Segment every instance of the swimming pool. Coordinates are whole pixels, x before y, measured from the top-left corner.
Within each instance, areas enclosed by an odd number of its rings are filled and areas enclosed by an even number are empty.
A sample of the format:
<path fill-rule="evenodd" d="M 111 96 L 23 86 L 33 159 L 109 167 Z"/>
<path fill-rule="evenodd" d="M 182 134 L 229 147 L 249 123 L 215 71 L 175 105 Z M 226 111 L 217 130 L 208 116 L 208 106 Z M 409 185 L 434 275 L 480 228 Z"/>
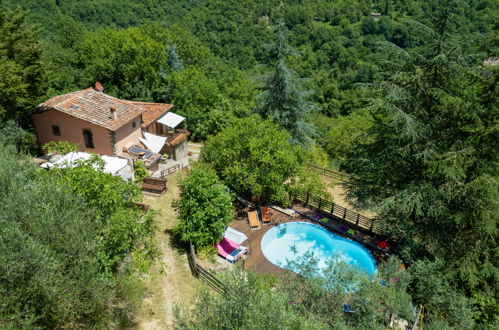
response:
<path fill-rule="evenodd" d="M 264 256 L 272 263 L 280 267 L 291 269 L 288 264 L 289 261 L 294 261 L 307 254 L 313 253 L 314 257 L 318 259 L 318 268 L 323 269 L 326 267 L 326 262 L 332 258 L 338 258 L 342 261 L 359 269 L 368 274 L 375 274 L 377 268 L 373 257 L 368 250 L 358 243 L 349 239 L 336 235 L 317 225 L 305 222 L 292 222 L 278 225 L 268 231 L 261 240 L 261 248 Z"/>

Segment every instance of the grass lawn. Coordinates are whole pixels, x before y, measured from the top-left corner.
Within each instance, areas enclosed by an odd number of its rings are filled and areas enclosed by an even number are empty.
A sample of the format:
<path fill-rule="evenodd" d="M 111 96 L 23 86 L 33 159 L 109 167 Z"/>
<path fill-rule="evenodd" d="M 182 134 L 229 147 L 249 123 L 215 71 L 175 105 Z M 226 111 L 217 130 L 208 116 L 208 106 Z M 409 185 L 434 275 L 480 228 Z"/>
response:
<path fill-rule="evenodd" d="M 376 216 L 376 214 L 367 210 L 359 210 L 354 208 L 346 199 L 346 192 L 342 185 L 341 181 L 330 177 L 321 175 L 321 179 L 326 186 L 327 193 L 330 193 L 333 198 L 334 203 L 345 208 L 356 211 L 364 216 L 372 218 Z"/>
<path fill-rule="evenodd" d="M 203 284 L 191 275 L 186 256 L 183 252 L 171 247 L 171 236 L 169 232 L 178 221 L 176 213 L 171 203 L 179 197 L 178 181 L 186 173 L 182 171 L 167 177 L 168 181 L 168 191 L 161 197 L 145 195 L 143 202 L 150 205 L 158 213 L 155 219 L 158 228 L 155 239 L 161 254 L 157 261 L 151 268 L 145 282 L 147 289 L 146 295 L 136 315 L 136 321 L 139 328 L 144 329 L 173 329 L 173 307 L 177 304 L 191 305 Z"/>

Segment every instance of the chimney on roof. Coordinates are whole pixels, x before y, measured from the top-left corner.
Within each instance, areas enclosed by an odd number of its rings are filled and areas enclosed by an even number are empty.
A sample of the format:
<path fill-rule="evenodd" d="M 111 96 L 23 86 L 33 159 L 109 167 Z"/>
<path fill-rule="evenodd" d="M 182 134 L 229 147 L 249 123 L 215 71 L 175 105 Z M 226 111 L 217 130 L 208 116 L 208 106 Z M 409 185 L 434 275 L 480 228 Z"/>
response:
<path fill-rule="evenodd" d="M 102 84 L 101 83 L 97 81 L 95 84 L 95 85 L 94 89 L 99 92 L 103 92 L 104 88 Z"/>
<path fill-rule="evenodd" d="M 117 113 L 115 108 L 114 107 L 110 107 L 110 111 L 111 117 L 114 121 L 115 120 L 117 119 Z"/>

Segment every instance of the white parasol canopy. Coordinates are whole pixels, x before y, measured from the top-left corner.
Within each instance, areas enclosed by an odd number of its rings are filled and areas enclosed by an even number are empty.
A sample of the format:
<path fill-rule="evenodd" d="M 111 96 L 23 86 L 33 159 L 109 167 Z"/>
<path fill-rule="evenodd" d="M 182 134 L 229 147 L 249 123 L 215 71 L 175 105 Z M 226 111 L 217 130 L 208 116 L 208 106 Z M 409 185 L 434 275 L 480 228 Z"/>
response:
<path fill-rule="evenodd" d="M 177 126 L 183 121 L 185 120 L 185 118 L 172 112 L 168 112 L 163 116 L 158 119 L 157 122 L 165 125 L 171 128 L 175 128 Z"/>
<path fill-rule="evenodd" d="M 144 138 L 140 138 L 139 140 L 151 151 L 155 153 L 159 153 L 163 147 L 167 138 L 168 137 L 163 137 L 153 134 L 147 132 L 143 132 Z"/>

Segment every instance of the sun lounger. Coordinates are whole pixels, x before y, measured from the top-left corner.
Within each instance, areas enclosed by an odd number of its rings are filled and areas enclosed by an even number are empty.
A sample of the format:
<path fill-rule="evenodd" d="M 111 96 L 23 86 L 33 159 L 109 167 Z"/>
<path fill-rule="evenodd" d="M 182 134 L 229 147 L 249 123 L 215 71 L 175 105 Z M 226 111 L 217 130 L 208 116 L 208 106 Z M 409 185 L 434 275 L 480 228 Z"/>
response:
<path fill-rule="evenodd" d="M 223 233 L 223 237 L 227 238 L 229 240 L 238 244 L 242 244 L 244 241 L 248 240 L 248 236 L 247 236 L 241 232 L 234 229 L 235 228 L 227 227 L 226 231 Z"/>
<path fill-rule="evenodd" d="M 248 218 L 249 224 L 251 229 L 256 229 L 260 228 L 260 222 L 258 218 L 258 214 L 257 211 L 250 211 L 252 212 L 248 212 Z"/>
<path fill-rule="evenodd" d="M 293 210 L 288 208 L 285 209 L 275 205 L 273 205 L 270 207 L 284 214 L 292 217 L 296 217 L 297 215 L 296 211 Z"/>
<path fill-rule="evenodd" d="M 264 206 L 260 208 L 262 217 L 262 220 L 263 224 L 271 224 L 272 222 L 270 211 L 270 209 L 268 206 Z"/>
<path fill-rule="evenodd" d="M 218 254 L 230 262 L 233 263 L 238 260 L 241 256 L 247 252 L 247 248 L 239 245 L 237 243 L 233 242 L 228 239 L 224 237 L 220 242 L 220 243 L 215 244 L 215 246 L 218 252 Z"/>

